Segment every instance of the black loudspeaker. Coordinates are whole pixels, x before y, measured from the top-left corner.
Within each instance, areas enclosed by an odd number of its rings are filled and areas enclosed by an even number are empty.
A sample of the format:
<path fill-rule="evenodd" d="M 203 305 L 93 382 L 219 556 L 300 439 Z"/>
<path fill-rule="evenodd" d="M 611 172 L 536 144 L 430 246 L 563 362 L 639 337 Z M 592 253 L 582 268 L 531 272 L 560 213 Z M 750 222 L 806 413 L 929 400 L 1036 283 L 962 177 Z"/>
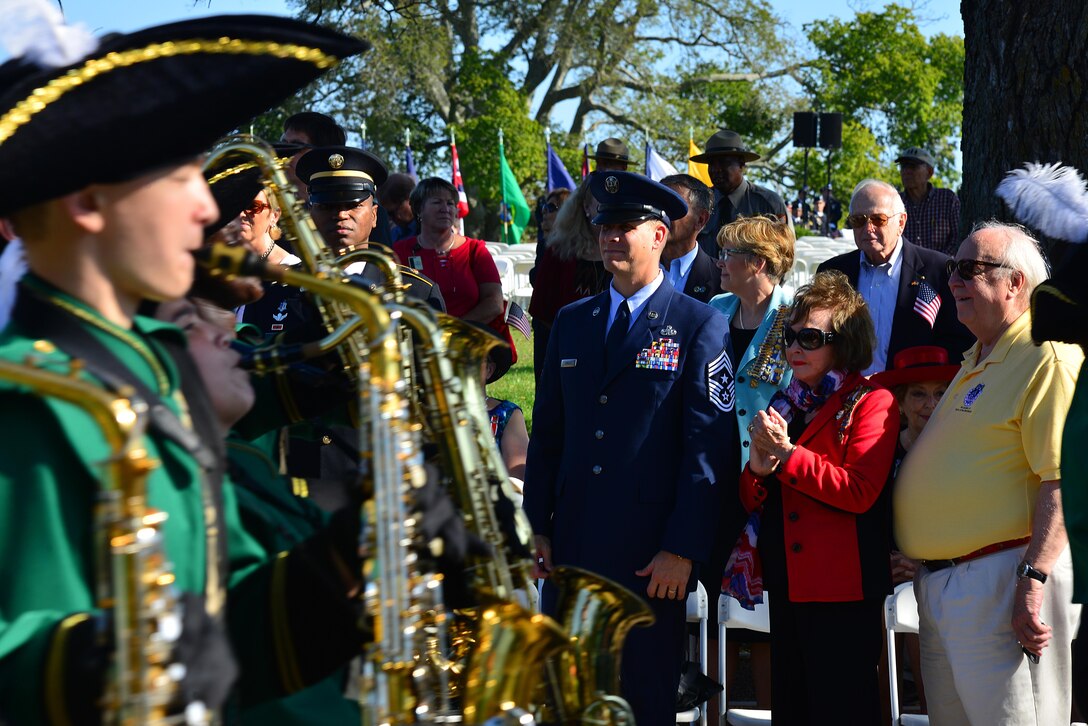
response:
<path fill-rule="evenodd" d="M 834 149 L 841 148 L 842 144 L 842 113 L 821 113 L 819 124 L 819 147 L 825 149 Z"/>
<path fill-rule="evenodd" d="M 817 146 L 817 114 L 812 112 L 794 112 L 793 139 L 793 145 L 797 148 L 811 148 Z"/>

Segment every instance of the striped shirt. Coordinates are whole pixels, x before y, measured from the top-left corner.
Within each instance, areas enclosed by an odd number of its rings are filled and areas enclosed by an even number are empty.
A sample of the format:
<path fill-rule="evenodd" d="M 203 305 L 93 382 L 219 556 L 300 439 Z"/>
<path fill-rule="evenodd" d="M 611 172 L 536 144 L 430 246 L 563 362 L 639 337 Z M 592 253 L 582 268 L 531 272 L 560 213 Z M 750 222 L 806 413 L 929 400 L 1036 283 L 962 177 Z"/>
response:
<path fill-rule="evenodd" d="M 927 183 L 927 194 L 921 202 L 914 202 L 906 191 L 899 192 L 908 214 L 903 235 L 919 246 L 939 251 L 950 256 L 954 256 L 961 240 L 959 236 L 960 202 L 955 193 L 949 189 L 935 188 L 932 183 Z"/>

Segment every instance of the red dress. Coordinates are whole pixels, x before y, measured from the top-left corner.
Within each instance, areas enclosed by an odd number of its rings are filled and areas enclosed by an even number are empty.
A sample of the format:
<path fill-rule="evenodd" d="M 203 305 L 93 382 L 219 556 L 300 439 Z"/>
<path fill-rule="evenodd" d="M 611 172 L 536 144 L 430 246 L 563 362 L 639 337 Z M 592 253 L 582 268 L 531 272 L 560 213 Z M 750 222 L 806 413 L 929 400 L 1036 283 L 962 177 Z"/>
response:
<path fill-rule="evenodd" d="M 456 317 L 462 317 L 478 305 L 480 298 L 479 285 L 489 283 L 502 284 L 496 265 L 484 242 L 478 239 L 466 238 L 464 243 L 452 249 L 444 255 L 439 255 L 435 250 L 423 248 L 415 236 L 394 243 L 393 248 L 402 263 L 419 271 L 437 284 L 443 296 L 449 314 Z M 418 258 L 419 266 L 413 258 Z"/>

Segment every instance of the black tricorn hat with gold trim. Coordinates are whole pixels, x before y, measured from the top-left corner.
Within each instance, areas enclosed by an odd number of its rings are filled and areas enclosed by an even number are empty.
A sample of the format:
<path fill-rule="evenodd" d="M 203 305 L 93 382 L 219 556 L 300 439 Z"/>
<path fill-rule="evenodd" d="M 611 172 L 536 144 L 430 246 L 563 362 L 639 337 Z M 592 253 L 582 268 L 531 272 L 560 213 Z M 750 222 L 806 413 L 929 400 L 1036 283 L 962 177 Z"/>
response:
<path fill-rule="evenodd" d="M 0 66 L 0 190 L 0 216 L 101 183 L 118 183 L 198 156 L 220 137 L 285 99 L 346 57 L 367 50 L 366 42 L 307 23 L 277 16 L 239 15 L 202 18 L 102 38 L 95 50 L 62 67 L 43 67 L 21 56 Z"/>

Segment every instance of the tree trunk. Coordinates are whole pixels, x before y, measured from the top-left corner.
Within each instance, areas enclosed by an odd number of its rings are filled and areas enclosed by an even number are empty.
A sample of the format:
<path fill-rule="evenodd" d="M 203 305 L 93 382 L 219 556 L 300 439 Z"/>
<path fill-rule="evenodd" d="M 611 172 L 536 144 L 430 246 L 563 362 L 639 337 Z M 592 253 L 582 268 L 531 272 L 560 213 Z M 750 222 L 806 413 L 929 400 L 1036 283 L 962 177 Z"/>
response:
<path fill-rule="evenodd" d="M 977 221 L 993 218 L 1009 220 L 1011 216 L 994 191 L 1006 172 L 1029 162 L 1063 162 L 1088 173 L 1088 108 L 1085 104 L 1088 85 L 1088 4 L 1083 0 L 961 0 L 965 39 L 965 88 L 962 145 L 963 158 L 962 217 L 965 232 Z"/>

